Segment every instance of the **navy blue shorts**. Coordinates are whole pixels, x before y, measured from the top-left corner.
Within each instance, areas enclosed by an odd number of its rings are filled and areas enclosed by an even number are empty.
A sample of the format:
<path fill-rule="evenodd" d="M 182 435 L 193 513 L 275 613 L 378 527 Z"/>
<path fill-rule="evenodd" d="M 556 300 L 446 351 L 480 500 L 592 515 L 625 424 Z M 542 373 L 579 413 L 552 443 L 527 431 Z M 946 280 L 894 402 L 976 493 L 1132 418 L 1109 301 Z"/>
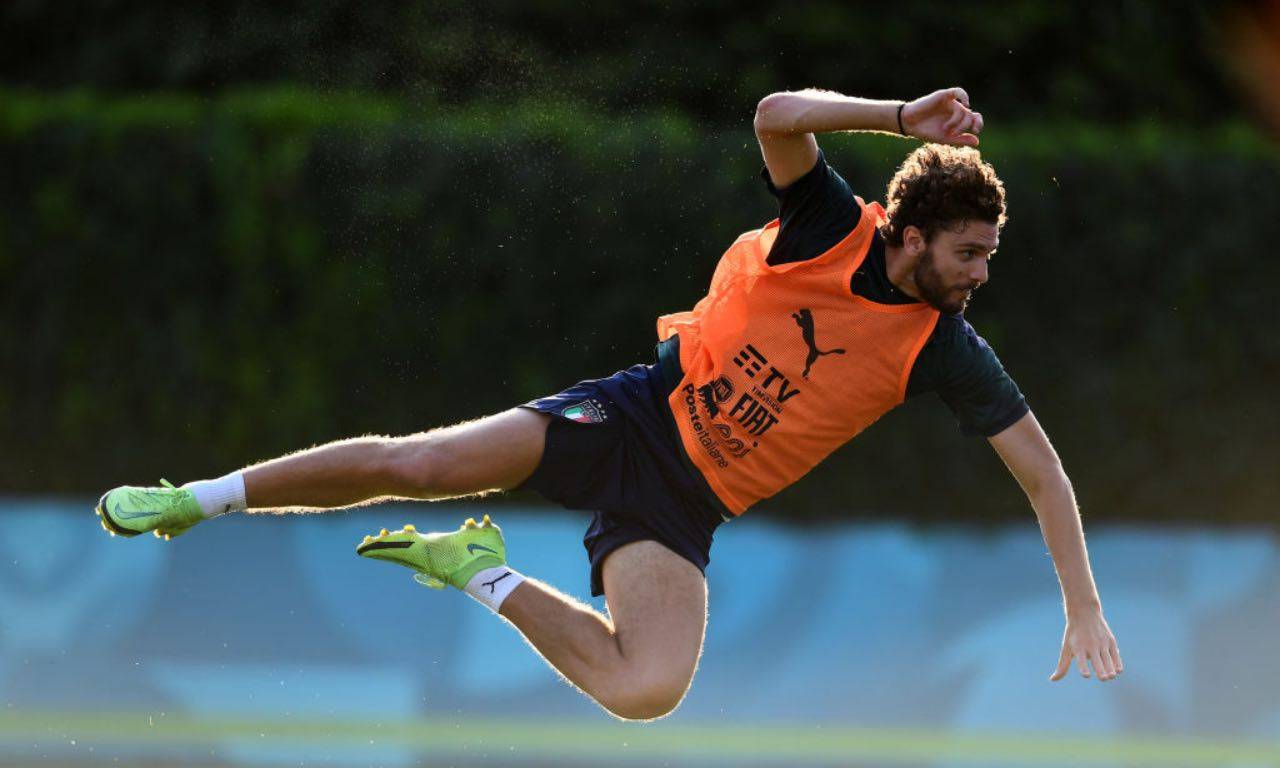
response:
<path fill-rule="evenodd" d="M 555 417 L 548 425 L 542 459 L 532 475 L 520 485 L 570 509 L 589 510 L 594 516 L 583 540 L 591 563 L 591 594 L 603 595 L 602 568 L 606 556 L 621 546 L 639 540 L 656 540 L 705 572 L 714 529 L 722 522 L 723 508 L 683 452 L 668 406 L 660 365 L 635 365 L 606 378 L 582 381 L 557 394 L 521 405 Z"/>

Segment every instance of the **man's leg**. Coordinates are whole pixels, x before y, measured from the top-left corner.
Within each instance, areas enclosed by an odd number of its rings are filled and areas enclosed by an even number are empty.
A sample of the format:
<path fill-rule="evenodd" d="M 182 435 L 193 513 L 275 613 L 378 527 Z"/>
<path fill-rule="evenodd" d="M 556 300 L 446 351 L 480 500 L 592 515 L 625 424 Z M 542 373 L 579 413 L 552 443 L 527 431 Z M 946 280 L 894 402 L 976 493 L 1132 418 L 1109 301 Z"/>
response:
<path fill-rule="evenodd" d="M 616 716 L 628 719 L 653 719 L 675 710 L 691 683 L 701 652 L 707 617 L 706 581 L 698 568 L 656 541 L 638 541 L 621 547 L 608 556 L 602 568 L 609 618 L 541 583 L 527 580 L 520 584 L 501 605 L 500 614 L 518 628 L 533 647 L 566 678 Z"/>
<path fill-rule="evenodd" d="M 438 499 L 513 488 L 530 476 L 541 459 L 549 416 L 524 408 L 514 408 L 482 419 L 402 437 L 361 437 L 331 443 L 258 464 L 243 470 L 247 507 L 263 509 L 287 507 L 328 508 L 341 507 L 381 498 Z"/>
<path fill-rule="evenodd" d="M 150 531 L 163 538 L 179 535 L 206 518 L 241 510 L 291 508 L 332 508 L 391 498 L 439 499 L 514 488 L 533 473 L 541 460 L 549 416 L 527 409 L 515 408 L 489 417 L 403 437 L 360 437 L 326 444 L 256 465 L 220 478 L 189 483 L 181 489 L 122 486 L 105 493 L 95 508 L 104 528 L 114 535 L 133 536 Z"/>
<path fill-rule="evenodd" d="M 554 668 L 613 714 L 628 719 L 653 719 L 673 711 L 689 687 L 700 655 L 706 621 L 706 581 L 696 566 L 654 541 L 637 541 L 620 548 L 606 558 L 603 571 L 609 618 L 543 584 L 525 579 L 507 596 L 499 611 Z M 366 437 L 330 443 L 244 469 L 245 498 L 250 508 L 335 508 L 386 497 L 436 499 L 513 488 L 529 477 L 541 460 L 549 416 L 518 407 L 480 420 L 404 437 Z"/>

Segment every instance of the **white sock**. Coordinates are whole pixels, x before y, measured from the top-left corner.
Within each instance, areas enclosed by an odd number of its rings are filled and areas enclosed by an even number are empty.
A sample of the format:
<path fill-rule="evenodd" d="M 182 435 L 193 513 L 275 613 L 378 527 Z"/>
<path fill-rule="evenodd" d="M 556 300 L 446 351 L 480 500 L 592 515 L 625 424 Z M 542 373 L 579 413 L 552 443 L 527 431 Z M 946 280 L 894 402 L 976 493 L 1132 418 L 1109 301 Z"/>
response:
<path fill-rule="evenodd" d="M 192 492 L 206 518 L 214 518 L 230 512 L 244 510 L 247 506 L 245 494 L 245 485 L 242 473 L 238 471 L 213 480 L 201 480 L 185 484 L 181 487 Z"/>
<path fill-rule="evenodd" d="M 501 605 L 516 587 L 526 579 L 521 574 L 504 565 L 480 570 L 470 579 L 465 588 L 465 592 L 497 613 Z"/>

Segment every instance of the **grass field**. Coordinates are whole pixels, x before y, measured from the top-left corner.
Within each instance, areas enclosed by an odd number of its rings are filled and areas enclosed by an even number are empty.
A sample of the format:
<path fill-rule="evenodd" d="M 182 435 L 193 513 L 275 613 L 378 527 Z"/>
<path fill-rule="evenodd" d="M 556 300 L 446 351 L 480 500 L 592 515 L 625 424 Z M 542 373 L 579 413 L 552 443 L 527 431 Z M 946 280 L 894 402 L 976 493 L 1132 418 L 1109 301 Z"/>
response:
<path fill-rule="evenodd" d="M 959 733 L 942 731 L 845 728 L 828 724 L 702 726 L 655 724 L 642 726 L 605 722 L 585 726 L 580 721 L 496 720 L 373 722 L 306 719 L 198 719 L 143 713 L 110 715 L 90 712 L 46 714 L 9 711 L 0 716 L 0 764 L 24 765 L 23 759 L 81 764 L 119 762 L 117 755 L 181 751 L 208 755 L 210 764 L 254 763 L 253 752 L 262 751 L 262 762 L 279 762 L 283 752 L 309 756 L 305 763 L 347 764 L 362 761 L 358 755 L 390 751 L 472 764 L 604 763 L 805 765 L 852 764 L 883 765 L 962 765 L 1235 766 L 1280 764 L 1280 744 L 1170 739 L 1164 737 L 1111 739 L 1101 736 L 1036 733 Z M 128 764 L 143 764 L 133 757 Z"/>

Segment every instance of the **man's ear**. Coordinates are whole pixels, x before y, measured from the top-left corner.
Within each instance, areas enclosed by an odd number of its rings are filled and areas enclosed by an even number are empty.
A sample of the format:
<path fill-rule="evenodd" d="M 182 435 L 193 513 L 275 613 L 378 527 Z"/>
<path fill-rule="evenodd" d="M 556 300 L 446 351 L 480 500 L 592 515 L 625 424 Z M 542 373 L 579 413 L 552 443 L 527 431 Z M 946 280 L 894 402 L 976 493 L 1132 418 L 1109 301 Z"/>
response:
<path fill-rule="evenodd" d="M 917 227 L 913 225 L 909 225 L 903 229 L 903 242 L 904 248 L 909 256 L 913 259 L 920 256 L 927 249 L 927 242 L 923 232 Z"/>

